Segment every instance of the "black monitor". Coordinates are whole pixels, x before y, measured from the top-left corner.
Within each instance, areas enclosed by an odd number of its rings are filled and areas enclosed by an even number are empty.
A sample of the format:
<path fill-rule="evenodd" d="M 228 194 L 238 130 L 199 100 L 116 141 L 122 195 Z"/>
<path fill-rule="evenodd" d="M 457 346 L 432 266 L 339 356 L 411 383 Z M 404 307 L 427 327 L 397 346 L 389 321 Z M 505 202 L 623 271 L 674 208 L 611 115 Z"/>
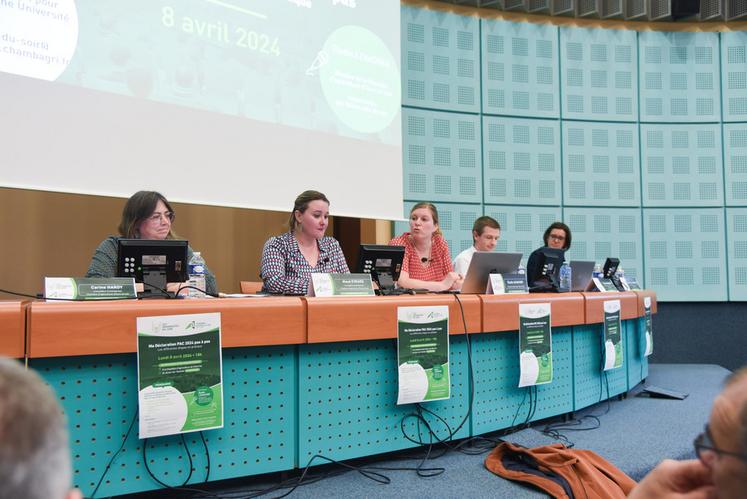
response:
<path fill-rule="evenodd" d="M 605 262 L 603 269 L 603 278 L 611 279 L 610 280 L 618 291 L 625 291 L 624 287 L 618 276 L 616 275 L 618 267 L 620 262 L 618 258 L 608 257 Z"/>
<path fill-rule="evenodd" d="M 374 282 L 378 285 L 380 291 L 384 293 L 395 290 L 395 283 L 399 278 L 405 251 L 405 247 L 401 246 L 366 244 L 361 244 L 356 272 L 359 273 L 370 273 Z"/>
<path fill-rule="evenodd" d="M 542 247 L 538 253 L 539 261 L 537 267 L 539 270 L 539 275 L 535 276 L 527 276 L 531 279 L 528 284 L 530 292 L 554 292 L 559 290 L 559 276 L 560 268 L 564 260 L 565 249 Z"/>
<path fill-rule="evenodd" d="M 183 282 L 187 280 L 188 264 L 188 240 L 172 240 L 118 239 L 117 277 L 132 277 L 137 282 L 144 284 L 144 291 L 138 295 L 142 298 L 157 297 L 164 297 L 167 283 L 172 282 Z"/>

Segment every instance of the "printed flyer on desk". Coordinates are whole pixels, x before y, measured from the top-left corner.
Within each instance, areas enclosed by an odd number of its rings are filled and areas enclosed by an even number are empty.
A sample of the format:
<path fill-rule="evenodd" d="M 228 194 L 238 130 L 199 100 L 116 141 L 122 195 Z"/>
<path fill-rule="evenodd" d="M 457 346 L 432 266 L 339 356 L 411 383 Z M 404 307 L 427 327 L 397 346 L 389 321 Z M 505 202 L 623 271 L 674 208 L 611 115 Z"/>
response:
<path fill-rule="evenodd" d="M 530 303 L 528 304 L 519 304 L 519 318 L 520 322 L 519 335 L 520 371 L 519 387 L 550 383 L 553 377 L 551 319 L 551 303 Z"/>
<path fill-rule="evenodd" d="M 620 300 L 608 300 L 604 302 L 604 371 L 621 367 L 623 363 L 623 347 L 621 329 L 621 315 L 620 317 L 621 304 Z"/>
<path fill-rule="evenodd" d="M 137 317 L 139 410 L 139 435 L 141 439 L 223 427 L 222 360 L 220 327 L 221 329 L 221 313 Z"/>
<path fill-rule="evenodd" d="M 647 295 L 644 299 L 644 311 L 645 333 L 645 343 L 644 356 L 650 356 L 653 352 L 653 336 L 652 327 L 651 304 L 651 297 Z"/>
<path fill-rule="evenodd" d="M 449 351 L 448 324 L 448 306 L 424 306 L 422 307 L 398 307 L 398 372 L 399 376 L 397 405 L 446 399 L 450 397 Z"/>

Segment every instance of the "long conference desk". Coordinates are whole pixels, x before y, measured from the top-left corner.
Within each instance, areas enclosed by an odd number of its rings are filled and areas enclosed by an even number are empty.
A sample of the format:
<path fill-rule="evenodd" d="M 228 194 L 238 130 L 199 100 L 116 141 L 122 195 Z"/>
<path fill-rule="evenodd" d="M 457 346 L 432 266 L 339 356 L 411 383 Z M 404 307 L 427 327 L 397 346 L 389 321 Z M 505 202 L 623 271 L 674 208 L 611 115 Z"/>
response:
<path fill-rule="evenodd" d="M 223 358 L 224 428 L 204 432 L 210 456 L 210 481 L 305 467 L 314 454 L 342 460 L 414 447 L 402 434 L 400 422 L 414 407 L 397 405 L 397 306 L 448 305 L 449 311 L 450 357 L 452 392 L 450 400 L 427 403 L 427 407 L 448 422 L 452 430 L 459 426 L 472 404 L 472 413 L 454 438 L 468 437 L 507 428 L 526 419 L 530 409 L 525 390 L 519 388 L 518 308 L 520 303 L 551 302 L 554 376 L 552 383 L 539 386 L 532 421 L 569 413 L 626 392 L 647 376 L 649 366 L 642 350 L 644 297 L 652 297 L 652 313 L 656 312 L 656 294 L 647 292 L 496 295 L 429 295 L 386 297 L 317 298 L 283 297 L 207 300 L 161 300 L 67 303 L 0 301 L 0 354 L 25 359 L 55 390 L 69 420 L 75 485 L 90 496 L 114 453 L 124 441 L 124 448 L 103 480 L 97 498 L 161 488 L 146 472 L 136 423 L 125 442 L 129 426 L 135 421 L 138 402 L 135 329 L 136 317 L 221 312 Z M 178 435 L 147 440 L 148 466 L 160 480 L 171 485 L 182 485 L 189 472 L 188 460 Z M 607 300 L 620 300 L 625 357 L 622 368 L 601 372 L 603 304 Z M 189 483 L 200 483 L 206 479 L 207 457 L 198 433 L 189 433 L 186 439 L 195 470 Z M 404 424 L 409 436 L 418 435 L 414 418 Z M 444 437 L 448 430 L 434 419 L 434 430 Z"/>

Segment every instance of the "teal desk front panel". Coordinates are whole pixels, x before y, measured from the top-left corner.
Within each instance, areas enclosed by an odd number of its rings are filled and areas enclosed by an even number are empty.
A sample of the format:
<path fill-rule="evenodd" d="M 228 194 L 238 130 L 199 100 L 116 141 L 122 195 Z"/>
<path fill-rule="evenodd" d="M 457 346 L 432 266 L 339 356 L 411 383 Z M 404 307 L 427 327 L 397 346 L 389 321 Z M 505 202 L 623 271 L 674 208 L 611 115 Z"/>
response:
<path fill-rule="evenodd" d="M 295 416 L 295 347 L 273 347 L 225 349 L 223 355 L 224 407 L 225 411 L 224 428 L 204 432 L 210 455 L 210 481 L 289 469 L 294 468 Z M 56 392 L 68 418 L 74 470 L 74 484 L 88 497 L 93 491 L 109 461 L 122 443 L 136 413 L 138 400 L 136 354 L 122 354 L 41 359 L 32 359 L 30 363 Z M 142 441 L 138 439 L 137 421 L 97 493 L 96 498 L 162 488 L 148 474 L 142 461 Z M 170 485 L 182 485 L 189 472 L 189 462 L 178 435 L 149 439 L 147 451 L 148 465 L 156 477 Z M 185 437 L 195 468 L 189 484 L 200 483 L 206 479 L 207 465 L 204 447 L 198 433 L 188 433 Z"/>
<path fill-rule="evenodd" d="M 396 406 L 398 376 L 396 340 L 380 340 L 306 345 L 299 346 L 299 418 L 298 467 L 305 467 L 313 456 L 319 454 L 337 461 L 414 447 L 416 445 L 404 437 L 400 425 L 403 417 L 415 411 L 415 405 Z M 442 401 L 423 403 L 424 407 L 446 420 L 453 431 L 458 427 L 469 409 L 468 361 L 465 338 L 458 336 L 450 336 L 451 399 Z M 427 419 L 441 439 L 449 433 L 445 426 L 433 417 Z M 405 429 L 410 437 L 416 439 L 417 431 L 415 418 L 406 420 Z M 454 438 L 463 438 L 469 436 L 468 420 Z M 421 437 L 427 444 L 428 436 L 425 429 Z M 326 464 L 318 460 L 312 464 Z"/>
<path fill-rule="evenodd" d="M 626 337 L 627 347 L 625 351 L 625 362 L 627 367 L 628 377 L 628 387 L 632 388 L 648 376 L 648 359 L 644 356 L 645 350 L 645 319 L 639 318 L 627 321 L 623 321 L 623 326 Z"/>
<path fill-rule="evenodd" d="M 527 388 L 518 388 L 519 376 L 519 355 L 518 332 L 489 333 L 472 336 L 475 388 L 475 399 L 472 418 L 472 434 L 476 435 L 506 428 L 525 421 L 530 407 Z M 553 328 L 553 379 L 552 383 L 538 387 L 538 405 L 532 420 L 536 420 L 573 411 L 573 378 L 571 328 Z"/>
<path fill-rule="evenodd" d="M 578 410 L 627 391 L 627 362 L 623 361 L 623 367 L 606 371 L 606 376 L 602 370 L 602 351 L 603 337 L 602 324 L 590 325 L 573 327 L 573 357 L 574 379 L 574 410 Z M 627 335 L 623 334 L 623 347 L 625 356 L 629 346 Z M 623 321 L 623 328 L 625 328 L 627 321 Z"/>

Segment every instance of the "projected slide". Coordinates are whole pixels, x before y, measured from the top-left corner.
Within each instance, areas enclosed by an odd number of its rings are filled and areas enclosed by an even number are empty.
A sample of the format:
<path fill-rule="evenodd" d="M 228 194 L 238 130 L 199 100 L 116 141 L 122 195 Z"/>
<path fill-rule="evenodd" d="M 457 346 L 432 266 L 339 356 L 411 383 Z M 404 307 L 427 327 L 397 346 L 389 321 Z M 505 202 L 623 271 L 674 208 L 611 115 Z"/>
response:
<path fill-rule="evenodd" d="M 264 133 L 257 124 L 266 122 L 268 134 L 285 132 L 270 126 L 276 125 L 401 149 L 401 86 L 399 62 L 399 2 L 387 0 L 0 0 L 0 73 L 39 80 L 123 98 L 247 120 L 248 124 L 241 125 L 229 120 L 218 124 L 235 132 L 237 127 L 246 126 L 251 134 Z M 352 144 L 345 145 L 353 155 L 347 159 L 346 169 L 371 152 L 367 145 L 357 155 Z M 224 202 L 211 196 L 211 202 L 232 205 L 258 205 L 228 198 Z M 331 148 L 320 154 L 328 160 L 340 153 L 331 141 Z M 142 108 L 149 116 L 170 112 L 157 107 Z M 93 96 L 82 105 L 102 106 L 102 97 Z M 305 137 L 320 147 L 330 139 Z M 203 120 L 199 115 L 181 115 L 181 119 Z M 397 160 L 397 176 L 401 177 L 401 159 Z M 244 151 L 245 161 L 257 151 Z M 92 185 L 80 191 L 96 192 Z M 170 198 L 193 199 L 178 194 Z M 102 111 L 106 111 L 109 101 L 104 101 Z M 259 207 L 274 207 L 261 202 Z M 310 165 L 318 170 L 324 165 Z"/>

